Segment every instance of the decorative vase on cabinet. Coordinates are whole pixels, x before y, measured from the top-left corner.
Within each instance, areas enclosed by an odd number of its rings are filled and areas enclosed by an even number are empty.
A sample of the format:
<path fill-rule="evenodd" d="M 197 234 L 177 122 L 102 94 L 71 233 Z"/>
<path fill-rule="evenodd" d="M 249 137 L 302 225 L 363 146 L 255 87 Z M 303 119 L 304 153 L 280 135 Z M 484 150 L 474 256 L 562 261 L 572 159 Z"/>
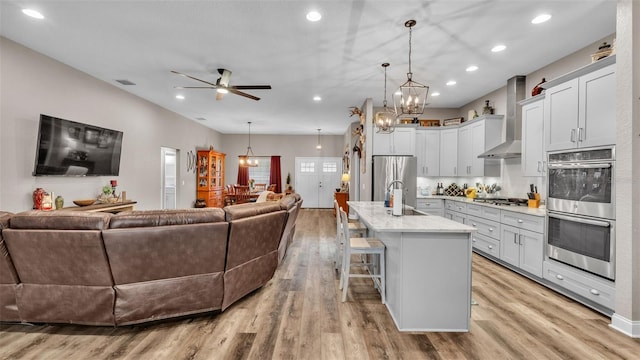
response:
<path fill-rule="evenodd" d="M 207 207 L 224 207 L 224 193 L 223 195 L 224 182 L 225 154 L 213 150 L 213 147 L 208 150 L 197 150 L 196 179 L 197 184 L 196 199 L 203 199 Z"/>

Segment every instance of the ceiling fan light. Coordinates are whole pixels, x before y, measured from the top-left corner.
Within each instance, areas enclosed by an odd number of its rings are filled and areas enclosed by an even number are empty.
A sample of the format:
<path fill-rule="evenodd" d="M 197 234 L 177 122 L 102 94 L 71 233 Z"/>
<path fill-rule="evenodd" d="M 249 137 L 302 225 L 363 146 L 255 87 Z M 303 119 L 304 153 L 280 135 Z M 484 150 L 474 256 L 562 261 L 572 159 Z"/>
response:
<path fill-rule="evenodd" d="M 228 89 L 224 88 L 218 88 L 216 89 L 217 93 L 223 94 L 227 94 L 229 92 Z"/>

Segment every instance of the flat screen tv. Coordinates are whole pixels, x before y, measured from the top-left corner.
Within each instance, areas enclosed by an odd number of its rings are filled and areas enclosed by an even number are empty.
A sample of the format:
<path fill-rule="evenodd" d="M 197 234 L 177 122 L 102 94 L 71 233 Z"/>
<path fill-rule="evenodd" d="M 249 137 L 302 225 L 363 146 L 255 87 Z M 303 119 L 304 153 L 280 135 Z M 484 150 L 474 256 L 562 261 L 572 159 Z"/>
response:
<path fill-rule="evenodd" d="M 119 176 L 119 170 L 123 132 L 58 118 L 41 114 L 40 119 L 35 162 L 33 176 L 57 175 L 64 176 Z"/>

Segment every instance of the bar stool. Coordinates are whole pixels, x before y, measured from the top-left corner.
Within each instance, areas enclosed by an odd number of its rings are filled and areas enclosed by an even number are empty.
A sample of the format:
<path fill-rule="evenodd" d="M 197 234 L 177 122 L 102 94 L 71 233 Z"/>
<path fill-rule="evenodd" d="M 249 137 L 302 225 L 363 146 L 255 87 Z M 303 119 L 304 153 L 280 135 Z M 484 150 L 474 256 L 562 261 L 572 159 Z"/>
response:
<path fill-rule="evenodd" d="M 343 253 L 342 249 L 344 242 L 344 234 L 342 230 L 342 224 L 339 213 L 340 209 L 338 202 L 334 198 L 334 205 L 336 216 L 336 245 L 335 249 L 334 258 L 335 270 L 340 271 L 340 266 L 342 262 Z M 348 226 L 351 234 L 360 236 L 361 237 L 366 237 L 367 232 L 368 228 L 359 222 L 348 222 Z"/>
<path fill-rule="evenodd" d="M 372 279 L 381 296 L 382 303 L 386 304 L 386 292 L 385 245 L 379 240 L 375 238 L 366 238 L 350 237 L 349 227 L 344 224 L 348 222 L 346 212 L 340 208 L 339 212 L 342 224 L 345 242 L 340 281 L 340 287 L 343 291 L 342 296 L 342 302 L 346 301 L 349 279 L 353 277 L 359 277 L 357 278 L 367 277 Z M 372 255 L 373 263 L 351 263 L 351 254 Z M 366 266 L 369 272 L 365 274 L 359 274 L 351 273 L 352 266 Z"/>

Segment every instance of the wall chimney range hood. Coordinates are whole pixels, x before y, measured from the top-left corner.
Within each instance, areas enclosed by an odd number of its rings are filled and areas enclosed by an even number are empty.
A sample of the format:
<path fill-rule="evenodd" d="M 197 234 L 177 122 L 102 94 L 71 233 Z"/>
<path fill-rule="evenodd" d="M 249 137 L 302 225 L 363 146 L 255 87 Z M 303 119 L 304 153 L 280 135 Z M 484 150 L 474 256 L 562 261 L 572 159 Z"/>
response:
<path fill-rule="evenodd" d="M 517 103 L 525 98 L 525 88 L 526 76 L 518 75 L 511 78 L 507 81 L 506 122 L 506 138 L 504 142 L 497 146 L 479 155 L 478 158 L 496 159 L 517 158 L 521 158 L 521 140 L 522 122 L 521 109 Z"/>

